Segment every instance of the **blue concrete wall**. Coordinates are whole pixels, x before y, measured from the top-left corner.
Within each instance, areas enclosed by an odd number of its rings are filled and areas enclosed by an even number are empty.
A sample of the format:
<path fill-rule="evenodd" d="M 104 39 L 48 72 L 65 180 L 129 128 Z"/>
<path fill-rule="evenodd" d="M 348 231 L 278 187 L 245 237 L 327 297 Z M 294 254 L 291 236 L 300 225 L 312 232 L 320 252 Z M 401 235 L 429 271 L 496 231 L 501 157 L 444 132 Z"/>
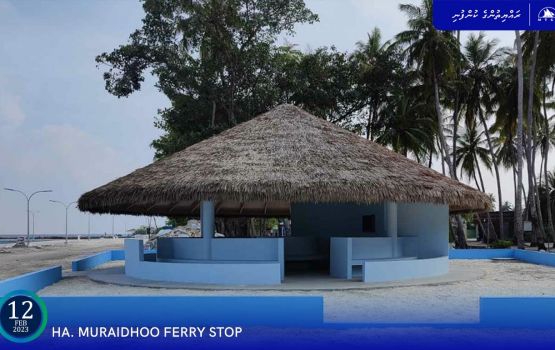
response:
<path fill-rule="evenodd" d="M 398 203 L 397 215 L 398 219 L 398 236 L 417 236 L 417 258 L 434 258 L 448 255 L 449 210 L 447 205 L 441 205 L 425 203 Z"/>
<path fill-rule="evenodd" d="M 112 251 L 108 250 L 87 257 L 72 261 L 72 271 L 85 271 L 93 269 L 98 266 L 105 263 L 112 261 Z"/>
<path fill-rule="evenodd" d="M 392 249 L 393 240 L 389 237 L 346 238 L 342 237 L 332 237 L 331 241 L 330 262 L 330 273 L 331 277 L 351 279 L 353 275 L 353 266 L 363 261 L 363 282 L 382 282 L 414 278 L 432 277 L 448 273 L 449 264 L 447 255 L 433 258 L 416 259 L 416 255 L 402 254 L 404 258 L 412 258 L 408 260 L 395 260 Z M 399 240 L 400 249 L 406 253 L 409 249 L 401 249 L 405 244 L 411 248 L 417 237 L 406 237 Z"/>
<path fill-rule="evenodd" d="M 396 240 L 397 248 L 394 252 L 392 248 L 393 243 L 395 240 L 390 237 L 351 237 L 351 243 L 352 247 L 350 255 L 352 259 L 376 259 L 393 258 L 394 256 L 407 257 L 417 257 L 418 253 L 417 244 L 417 237 L 400 237 Z M 343 237 L 332 237 L 330 241 L 335 241 L 336 247 L 339 241 L 347 239 Z M 333 249 L 335 248 L 330 248 L 330 253 Z M 397 255 L 393 255 L 395 251 Z"/>
<path fill-rule="evenodd" d="M 214 238 L 211 242 L 211 259 L 206 258 L 204 250 L 204 244 L 201 239 L 193 238 L 158 238 L 157 254 L 158 260 L 163 261 L 186 260 L 208 260 L 212 261 L 225 260 L 254 261 L 278 261 L 280 257 L 279 248 L 279 243 L 282 238 Z"/>
<path fill-rule="evenodd" d="M 505 258 L 513 258 L 514 250 L 510 249 L 449 249 L 449 259 L 482 259 Z"/>
<path fill-rule="evenodd" d="M 512 258 L 529 263 L 555 267 L 555 254 L 547 252 L 531 251 L 515 249 L 449 249 L 449 259 L 483 259 L 506 258 Z"/>
<path fill-rule="evenodd" d="M 35 292 L 59 281 L 62 277 L 62 270 L 61 265 L 25 274 L 4 280 L 0 281 L 0 297 L 10 292 L 17 290 L 26 290 Z"/>
<path fill-rule="evenodd" d="M 365 215 L 375 215 L 375 221 L 376 233 L 372 236 L 386 236 L 385 227 L 385 206 L 382 204 L 362 205 L 352 204 L 326 204 L 292 203 L 291 208 L 292 235 L 297 236 L 345 237 L 370 236 L 362 232 L 362 217 Z"/>
<path fill-rule="evenodd" d="M 363 282 L 367 283 L 376 282 L 387 282 L 408 279 L 430 277 L 442 275 L 449 272 L 448 256 L 443 257 L 425 259 L 405 260 L 371 261 L 365 261 L 363 268 Z"/>
<path fill-rule="evenodd" d="M 265 285 L 280 284 L 283 278 L 283 239 L 252 239 L 252 241 L 274 241 L 276 250 L 282 251 L 274 255 L 281 255 L 281 259 L 276 260 L 256 261 L 239 260 L 233 261 L 204 261 L 200 260 L 193 262 L 150 262 L 144 260 L 143 242 L 139 240 L 125 239 L 125 252 L 126 256 L 125 271 L 126 275 L 139 279 L 198 284 L 242 284 Z M 241 251 L 236 253 L 240 255 Z"/>
<path fill-rule="evenodd" d="M 123 250 L 112 250 L 111 253 L 111 257 L 112 261 L 125 260 L 125 251 Z M 145 252 L 146 254 L 146 251 Z"/>
<path fill-rule="evenodd" d="M 335 278 L 352 279 L 352 268 L 351 264 L 352 258 L 352 238 L 332 237 L 330 243 L 330 275 Z"/>
<path fill-rule="evenodd" d="M 403 279 L 437 276 L 448 272 L 448 226 L 449 214 L 447 205 L 441 205 L 422 203 L 397 203 L 397 218 L 396 222 L 398 237 L 353 237 L 349 238 L 333 237 L 331 241 L 330 252 L 330 271 L 332 276 L 342 278 L 352 278 L 353 266 L 357 265 L 357 261 L 368 261 L 363 270 L 367 282 L 382 282 Z M 418 258 L 409 260 L 392 260 L 393 258 Z M 390 259 L 385 261 L 375 261 L 380 259 Z M 395 227 L 395 223 L 389 226 Z"/>
<path fill-rule="evenodd" d="M 403 236 L 398 238 L 398 256 L 413 257 L 418 257 L 419 253 L 418 244 L 418 236 Z"/>
<path fill-rule="evenodd" d="M 201 238 L 159 238 L 157 241 L 157 257 L 162 260 L 168 259 L 199 260 L 209 259 L 206 255 L 205 244 Z"/>
<path fill-rule="evenodd" d="M 393 258 L 393 251 L 392 247 L 393 241 L 391 237 L 376 237 L 358 238 L 354 237 L 356 238 L 352 238 L 352 259 L 374 259 Z"/>
<path fill-rule="evenodd" d="M 72 271 L 85 271 L 90 270 L 107 262 L 121 260 L 125 260 L 125 254 L 124 250 L 107 250 L 102 252 L 89 256 L 72 261 Z"/>
<path fill-rule="evenodd" d="M 555 266 L 555 254 L 551 253 L 534 251 L 528 251 L 518 250 L 514 249 L 514 258 L 525 262 L 543 265 L 550 266 Z"/>
<path fill-rule="evenodd" d="M 279 253 L 277 248 L 279 239 L 273 238 L 218 238 L 213 240 L 212 245 L 212 260 L 234 260 L 257 261 L 261 261 L 270 260 L 275 261 L 279 260 Z"/>
<path fill-rule="evenodd" d="M 517 327 L 540 328 L 555 328 L 555 297 L 480 297 L 480 324 L 493 327 Z"/>

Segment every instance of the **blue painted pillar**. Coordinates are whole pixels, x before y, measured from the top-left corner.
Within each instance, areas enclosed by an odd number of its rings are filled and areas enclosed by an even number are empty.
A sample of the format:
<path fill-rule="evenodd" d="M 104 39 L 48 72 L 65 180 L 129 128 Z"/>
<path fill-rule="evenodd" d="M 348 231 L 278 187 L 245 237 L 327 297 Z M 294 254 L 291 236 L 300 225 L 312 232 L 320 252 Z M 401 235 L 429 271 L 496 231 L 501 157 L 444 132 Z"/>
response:
<path fill-rule="evenodd" d="M 386 208 L 386 231 L 389 237 L 391 237 L 392 245 L 392 257 L 398 257 L 399 252 L 397 250 L 398 240 L 397 217 L 397 203 L 393 202 L 388 202 L 385 204 Z"/>
<path fill-rule="evenodd" d="M 201 229 L 203 244 L 205 251 L 205 257 L 208 261 L 212 259 L 212 240 L 214 235 L 215 229 L 215 210 L 214 201 L 201 201 L 200 209 Z"/>

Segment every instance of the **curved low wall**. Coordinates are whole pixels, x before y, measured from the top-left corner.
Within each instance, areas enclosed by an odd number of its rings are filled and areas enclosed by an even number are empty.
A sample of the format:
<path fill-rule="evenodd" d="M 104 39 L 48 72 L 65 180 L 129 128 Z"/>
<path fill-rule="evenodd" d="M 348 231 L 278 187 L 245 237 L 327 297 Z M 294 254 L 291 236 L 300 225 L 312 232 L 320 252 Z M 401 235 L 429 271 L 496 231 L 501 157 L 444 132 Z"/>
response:
<path fill-rule="evenodd" d="M 4 280 L 0 281 L 0 297 L 15 290 L 28 290 L 34 292 L 40 291 L 39 290 L 57 282 L 62 278 L 62 266 L 56 266 L 54 267 L 48 268 L 33 272 L 17 276 Z"/>
<path fill-rule="evenodd" d="M 272 285 L 281 283 L 283 276 L 283 264 L 278 260 L 259 261 L 209 260 L 194 260 L 178 262 L 156 262 L 144 261 L 143 244 L 142 240 L 125 239 L 125 274 L 133 278 L 158 281 L 199 284 Z M 283 241 L 278 239 L 276 249 L 280 248 L 283 252 Z"/>
<path fill-rule="evenodd" d="M 113 250 L 107 250 L 102 252 L 82 258 L 72 261 L 72 271 L 86 271 L 91 270 L 98 266 L 111 261 L 116 260 L 124 260 L 122 259 L 116 259 L 119 257 L 117 252 L 115 255 Z M 123 255 L 123 259 L 125 254 L 120 254 Z"/>
<path fill-rule="evenodd" d="M 201 284 L 228 284 L 241 285 L 245 284 L 254 285 L 264 285 L 281 284 L 280 264 L 267 262 L 253 263 L 224 263 L 220 262 L 178 263 L 152 262 L 144 261 L 132 264 L 126 263 L 125 270 L 126 275 L 135 278 L 156 281 Z"/>
<path fill-rule="evenodd" d="M 363 282 L 369 283 L 372 282 L 387 282 L 405 279 L 409 279 L 431 277 L 442 275 L 448 273 L 449 267 L 448 256 L 434 258 L 406 260 L 385 260 L 365 261 L 363 267 Z"/>

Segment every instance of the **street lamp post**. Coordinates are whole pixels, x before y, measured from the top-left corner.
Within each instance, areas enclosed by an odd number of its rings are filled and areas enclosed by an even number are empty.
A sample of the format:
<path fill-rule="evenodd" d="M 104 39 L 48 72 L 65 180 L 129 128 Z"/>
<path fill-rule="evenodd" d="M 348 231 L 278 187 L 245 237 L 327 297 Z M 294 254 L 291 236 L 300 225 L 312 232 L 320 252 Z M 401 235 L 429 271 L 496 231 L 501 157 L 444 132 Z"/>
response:
<path fill-rule="evenodd" d="M 65 243 L 67 246 L 68 242 L 68 210 L 71 205 L 77 203 L 76 201 L 66 204 L 60 201 L 54 200 L 50 200 L 50 202 L 61 204 L 65 209 Z"/>
<path fill-rule="evenodd" d="M 27 248 L 29 246 L 30 232 L 30 202 L 33 196 L 39 193 L 45 193 L 52 192 L 52 190 L 41 190 L 33 192 L 31 195 L 28 195 L 22 191 L 16 189 L 8 188 L 4 188 L 4 190 L 8 191 L 17 192 L 21 194 L 26 198 L 27 204 L 27 231 L 26 244 Z"/>
<path fill-rule="evenodd" d="M 39 211 L 30 211 L 30 213 L 32 216 L 32 236 L 33 242 L 35 239 L 35 215 L 39 213 Z"/>

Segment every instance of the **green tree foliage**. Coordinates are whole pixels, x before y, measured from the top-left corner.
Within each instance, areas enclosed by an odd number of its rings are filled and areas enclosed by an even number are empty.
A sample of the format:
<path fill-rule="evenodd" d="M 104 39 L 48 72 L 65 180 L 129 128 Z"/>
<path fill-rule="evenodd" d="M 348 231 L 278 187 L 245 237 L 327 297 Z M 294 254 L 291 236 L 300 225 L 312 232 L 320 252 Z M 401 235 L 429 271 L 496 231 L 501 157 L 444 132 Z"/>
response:
<path fill-rule="evenodd" d="M 146 73 L 151 72 L 157 79 L 157 87 L 170 99 L 171 107 L 161 110 L 156 125 L 166 132 L 161 138 L 153 142 L 157 157 L 163 157 L 266 110 L 276 103 L 273 82 L 274 44 L 279 33 L 293 33 L 295 24 L 315 21 L 318 17 L 305 7 L 303 0 L 145 0 L 143 6 L 145 13 L 142 27 L 131 34 L 129 42 L 109 53 L 103 53 L 97 57 L 97 61 L 110 67 L 104 75 L 107 91 L 119 97 L 127 96 L 140 88 Z"/>
<path fill-rule="evenodd" d="M 486 145 L 484 131 L 479 131 L 477 126 L 473 125 L 466 128 L 466 132 L 458 139 L 459 144 L 457 150 L 456 165 L 460 167 L 461 175 L 465 175 L 476 183 L 477 188 L 483 191 L 485 190 L 482 175 L 481 164 L 483 164 L 487 170 L 491 170 L 492 166 L 492 161 L 489 150 Z"/>
<path fill-rule="evenodd" d="M 362 116 L 359 127 L 368 139 L 374 140 L 375 136 L 384 128 L 388 118 L 385 112 L 387 108 L 393 104 L 392 98 L 398 98 L 400 90 L 410 85 L 410 81 L 414 75 L 404 69 L 401 52 L 398 48 L 388 42 L 383 43 L 381 33 L 378 28 L 374 28 L 365 41 L 357 42 L 357 48 L 352 57 L 358 73 L 357 82 L 358 95 Z M 382 139 L 385 145 L 391 140 Z M 391 95 L 394 90 L 397 96 Z"/>
<path fill-rule="evenodd" d="M 409 66 L 415 66 L 421 77 L 424 87 L 433 94 L 437 119 L 437 133 L 441 149 L 442 158 L 447 165 L 451 177 L 456 178 L 456 169 L 454 168 L 444 129 L 444 119 L 441 106 L 441 88 L 446 82 L 454 77 L 456 64 L 460 59 L 460 51 L 456 40 L 452 32 L 437 30 L 433 24 L 433 8 L 431 0 L 423 0 L 419 6 L 408 4 L 400 4 L 400 9 L 408 18 L 408 29 L 396 35 L 397 44 L 402 46 Z"/>
<path fill-rule="evenodd" d="M 358 102 L 360 93 L 356 88 L 356 67 L 348 54 L 337 51 L 334 47 L 331 48 L 321 48 L 304 55 L 298 64 L 295 74 L 295 80 L 296 84 L 292 102 L 302 107 L 308 111 L 335 123 L 349 127 L 354 116 L 360 109 Z"/>

